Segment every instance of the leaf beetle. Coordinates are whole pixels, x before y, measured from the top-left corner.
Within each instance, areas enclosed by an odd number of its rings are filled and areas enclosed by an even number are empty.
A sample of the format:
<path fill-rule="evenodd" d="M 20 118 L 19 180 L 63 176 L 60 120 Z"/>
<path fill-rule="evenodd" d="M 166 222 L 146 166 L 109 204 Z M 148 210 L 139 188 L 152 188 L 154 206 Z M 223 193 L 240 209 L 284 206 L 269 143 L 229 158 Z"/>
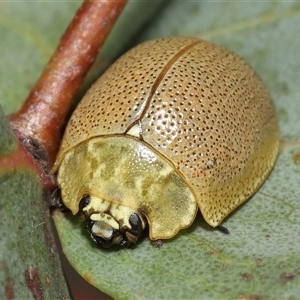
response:
<path fill-rule="evenodd" d="M 212 43 L 195 38 L 169 37 L 145 42 L 129 51 L 120 58 L 100 77 L 83 98 L 69 120 L 53 170 L 57 177 L 63 203 L 75 215 L 81 210 L 88 220 L 88 229 L 93 240 L 104 248 L 116 244 L 123 245 L 135 243 L 148 223 L 151 240 L 168 239 L 176 235 L 178 231 L 191 225 L 199 208 L 205 221 L 213 227 L 218 226 L 224 218 L 251 196 L 263 183 L 272 169 L 277 156 L 279 141 L 278 123 L 269 93 L 258 75 L 244 60 L 234 53 Z"/>

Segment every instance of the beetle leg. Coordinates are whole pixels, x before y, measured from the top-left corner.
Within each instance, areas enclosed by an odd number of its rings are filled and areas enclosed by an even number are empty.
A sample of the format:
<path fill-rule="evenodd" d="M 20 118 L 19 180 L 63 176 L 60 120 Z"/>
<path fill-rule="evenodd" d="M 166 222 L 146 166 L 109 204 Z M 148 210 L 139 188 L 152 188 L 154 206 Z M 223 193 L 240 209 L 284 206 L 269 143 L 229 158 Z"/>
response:
<path fill-rule="evenodd" d="M 230 234 L 230 231 L 225 227 L 221 225 L 218 225 L 216 228 L 221 232 L 225 234 Z"/>
<path fill-rule="evenodd" d="M 59 188 L 57 188 L 53 190 L 50 197 L 50 203 L 49 207 L 52 212 L 55 209 L 59 209 L 61 212 L 65 213 L 70 211 L 64 204 L 62 200 L 61 193 Z"/>

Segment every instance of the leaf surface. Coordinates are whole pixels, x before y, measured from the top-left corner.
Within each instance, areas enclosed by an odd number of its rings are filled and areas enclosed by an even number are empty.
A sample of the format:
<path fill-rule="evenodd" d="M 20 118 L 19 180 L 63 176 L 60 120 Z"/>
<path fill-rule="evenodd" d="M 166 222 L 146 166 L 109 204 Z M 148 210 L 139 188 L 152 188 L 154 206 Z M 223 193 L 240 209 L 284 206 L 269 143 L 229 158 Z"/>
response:
<path fill-rule="evenodd" d="M 91 283 L 117 299 L 251 299 L 297 299 L 300 292 L 300 213 L 299 196 L 300 169 L 299 160 L 300 146 L 299 63 L 300 40 L 296 38 L 300 20 L 300 5 L 296 2 L 234 2 L 227 1 L 214 2 L 174 1 L 160 13 L 159 17 L 142 36 L 140 40 L 173 35 L 198 36 L 222 45 L 238 53 L 250 63 L 263 79 L 271 92 L 279 119 L 282 139 L 279 157 L 271 176 L 254 196 L 226 219 L 223 225 L 231 230 L 231 235 L 225 235 L 208 227 L 199 215 L 191 227 L 180 232 L 175 238 L 165 242 L 161 248 L 154 248 L 147 237 L 142 240 L 132 249 L 127 249 L 104 251 L 98 249 L 90 242 L 82 224 L 74 217 L 65 218 L 58 213 L 55 218 L 65 252 L 73 266 Z"/>

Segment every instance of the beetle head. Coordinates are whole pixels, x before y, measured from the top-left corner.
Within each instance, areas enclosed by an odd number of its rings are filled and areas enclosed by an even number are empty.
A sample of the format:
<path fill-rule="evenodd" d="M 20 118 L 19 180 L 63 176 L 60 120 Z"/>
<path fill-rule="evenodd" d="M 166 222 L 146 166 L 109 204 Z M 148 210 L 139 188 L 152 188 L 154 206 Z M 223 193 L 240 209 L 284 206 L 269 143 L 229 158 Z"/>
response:
<path fill-rule="evenodd" d="M 145 218 L 141 213 L 123 205 L 112 203 L 94 196 L 85 195 L 80 202 L 79 208 L 85 215 L 88 220 L 87 228 L 93 241 L 101 247 L 108 248 L 114 245 L 127 245 L 134 244 L 142 233 L 146 226 L 146 222 Z"/>

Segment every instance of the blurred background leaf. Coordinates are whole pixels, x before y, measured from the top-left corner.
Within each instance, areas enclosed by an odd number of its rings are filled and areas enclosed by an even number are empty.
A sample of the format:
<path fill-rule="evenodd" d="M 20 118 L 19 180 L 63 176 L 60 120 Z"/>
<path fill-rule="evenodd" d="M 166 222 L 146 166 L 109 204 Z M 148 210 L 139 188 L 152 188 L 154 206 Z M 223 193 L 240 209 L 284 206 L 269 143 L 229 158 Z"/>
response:
<path fill-rule="evenodd" d="M 231 235 L 227 236 L 208 227 L 199 215 L 192 227 L 182 231 L 176 238 L 165 242 L 160 249 L 154 248 L 146 236 L 132 249 L 101 251 L 89 239 L 82 223 L 75 217 L 66 217 L 57 212 L 55 218 L 64 251 L 70 262 L 86 280 L 116 299 L 233 299 L 245 298 L 268 299 L 297 299 L 300 292 L 300 213 L 299 209 L 300 147 L 299 63 L 300 42 L 298 35 L 300 16 L 300 2 L 230 2 L 172 1 L 159 11 L 139 38 L 127 37 L 133 44 L 152 38 L 173 35 L 198 36 L 222 45 L 238 53 L 252 65 L 270 89 L 279 118 L 282 139 L 280 155 L 273 172 L 261 189 L 247 202 L 226 219 L 223 225 L 230 229 Z M 78 3 L 67 2 L 63 3 L 36 3 L 32 4 L 2 3 L 2 11 L 0 15 L 0 34 L 1 46 L 0 101 L 6 113 L 14 111 L 20 104 L 37 78 L 63 30 L 56 24 L 67 24 Z M 133 24 L 136 18 L 132 17 L 123 24 Z M 105 58 L 94 70 L 107 64 Z M 112 50 L 118 42 L 117 37 L 111 44 Z M 64 15 L 63 9 L 69 12 Z"/>
<path fill-rule="evenodd" d="M 2 299 L 69 299 L 69 294 L 65 280 L 62 271 L 61 265 L 49 220 L 49 211 L 46 199 L 47 193 L 43 193 L 39 177 L 34 172 L 33 168 L 23 159 L 22 155 L 17 156 L 13 156 L 18 148 L 18 144 L 9 126 L 9 124 L 0 106 L 0 130 L 1 134 L 0 139 L 0 209 L 1 213 L 0 224 L 1 231 L 0 248 L 0 261 L 1 265 L 0 272 L 0 294 Z"/>

